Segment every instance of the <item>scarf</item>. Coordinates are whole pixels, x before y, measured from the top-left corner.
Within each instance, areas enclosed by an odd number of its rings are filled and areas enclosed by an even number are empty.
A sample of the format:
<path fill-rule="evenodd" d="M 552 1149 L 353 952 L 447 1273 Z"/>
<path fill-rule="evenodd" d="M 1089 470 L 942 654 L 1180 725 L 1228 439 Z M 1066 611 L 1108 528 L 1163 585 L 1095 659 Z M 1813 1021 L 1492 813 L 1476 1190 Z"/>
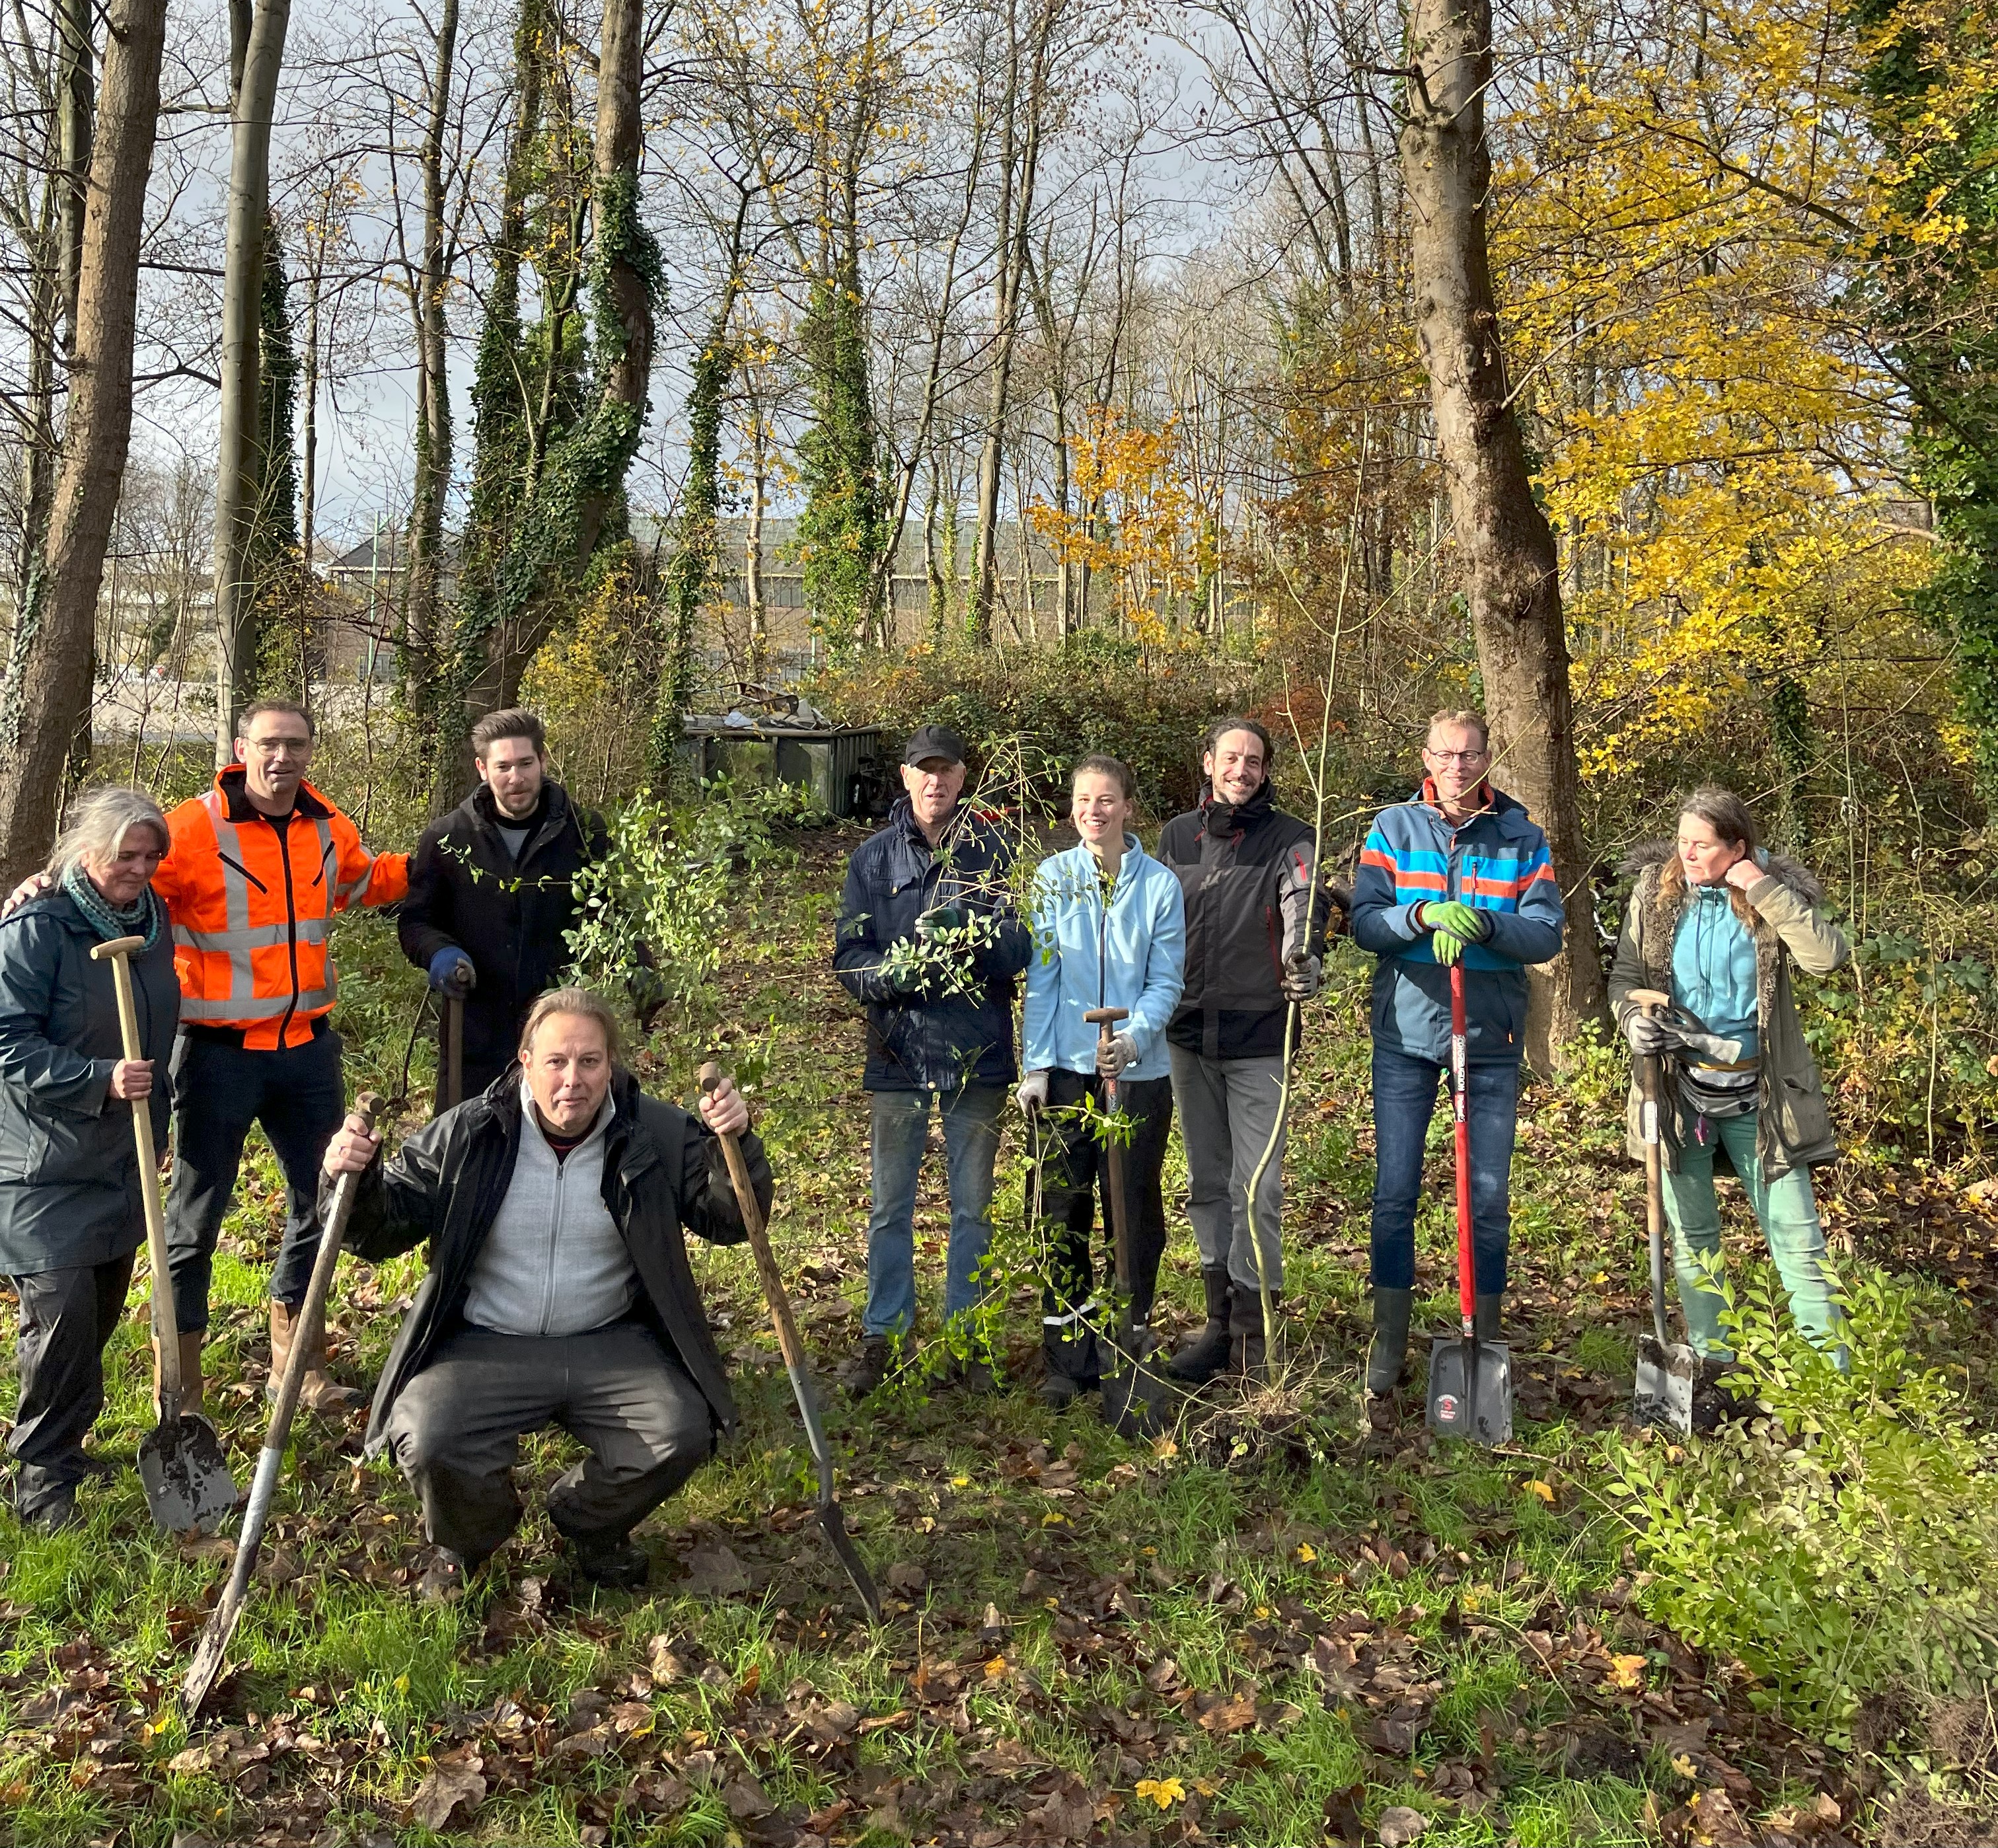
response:
<path fill-rule="evenodd" d="M 72 865 L 63 878 L 62 888 L 102 940 L 107 941 L 128 936 L 141 936 L 148 951 L 156 944 L 163 919 L 163 908 L 149 885 L 131 907 L 120 909 L 110 904 L 90 880 L 80 863 Z"/>
<path fill-rule="evenodd" d="M 1263 820 L 1270 811 L 1274 801 L 1270 783 L 1267 778 L 1247 803 L 1237 806 L 1225 802 L 1211 790 L 1203 803 L 1203 831 L 1211 838 L 1225 841 L 1240 829 Z"/>

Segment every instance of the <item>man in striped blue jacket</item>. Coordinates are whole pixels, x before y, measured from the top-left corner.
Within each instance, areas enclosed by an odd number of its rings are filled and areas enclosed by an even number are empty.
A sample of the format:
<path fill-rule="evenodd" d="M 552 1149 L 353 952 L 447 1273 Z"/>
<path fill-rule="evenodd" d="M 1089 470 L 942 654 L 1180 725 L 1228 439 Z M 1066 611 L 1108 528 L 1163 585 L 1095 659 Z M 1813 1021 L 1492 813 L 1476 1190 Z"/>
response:
<path fill-rule="evenodd" d="M 1451 1033 L 1450 967 L 1460 963 L 1464 976 L 1476 1318 L 1481 1339 L 1498 1339 L 1508 1256 L 1510 1166 L 1527 1003 L 1526 965 L 1550 960 L 1561 948 L 1565 915 L 1545 835 L 1521 803 L 1491 786 L 1488 731 L 1481 713 L 1447 710 L 1431 719 L 1422 756 L 1428 776 L 1416 796 L 1381 810 L 1364 847 L 1356 882 L 1352 924 L 1355 941 L 1378 957 L 1372 989 L 1372 1086 L 1377 1150 L 1371 1257 L 1374 1323 L 1365 1389 L 1369 1424 L 1384 1435 L 1397 1424 L 1414 1285 L 1414 1227 L 1427 1129 L 1449 1062 Z"/>

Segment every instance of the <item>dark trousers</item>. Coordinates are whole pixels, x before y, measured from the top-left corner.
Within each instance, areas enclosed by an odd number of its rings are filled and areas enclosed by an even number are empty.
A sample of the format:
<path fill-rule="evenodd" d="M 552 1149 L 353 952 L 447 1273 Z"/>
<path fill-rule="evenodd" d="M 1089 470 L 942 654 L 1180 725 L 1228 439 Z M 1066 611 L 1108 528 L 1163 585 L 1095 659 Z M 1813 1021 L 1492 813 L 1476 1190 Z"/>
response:
<path fill-rule="evenodd" d="M 174 1170 L 164 1214 L 178 1325 L 183 1333 L 206 1329 L 213 1253 L 237 1178 L 244 1142 L 253 1123 L 261 1124 L 277 1155 L 287 1185 L 287 1214 L 282 1242 L 271 1275 L 269 1294 L 293 1308 L 304 1301 L 319 1241 L 316 1208 L 320 1161 L 346 1114 L 340 1038 L 328 1028 L 296 1046 L 256 1051 L 195 1033 L 179 1035 L 172 1059 Z"/>
<path fill-rule="evenodd" d="M 1050 1072 L 1048 1108 L 1039 1131 L 1040 1221 L 1048 1245 L 1043 1297 L 1044 1345 L 1049 1370 L 1086 1381 L 1099 1378 L 1104 1362 L 1091 1327 L 1104 1318 L 1091 1309 L 1097 1273 L 1091 1239 L 1101 1198 L 1104 1249 L 1101 1273 L 1106 1283 L 1115 1277 L 1114 1221 L 1111 1216 L 1108 1152 L 1079 1107 L 1086 1096 L 1099 1111 L 1109 1108 L 1104 1080 L 1058 1068 Z M 1172 1119 L 1173 1091 L 1170 1078 L 1118 1083 L 1116 1106 L 1132 1121 L 1132 1138 L 1121 1147 L 1133 1318 L 1140 1325 L 1148 1321 L 1167 1236 L 1160 1177 Z"/>
<path fill-rule="evenodd" d="M 67 1497 L 87 1474 L 81 1445 L 105 1403 L 102 1352 L 116 1328 L 133 1274 L 136 1252 L 95 1266 L 67 1267 L 12 1277 L 19 1304 L 18 1355 L 19 1405 L 7 1447 L 19 1461 L 14 1495 L 16 1513 L 24 1520 Z"/>
<path fill-rule="evenodd" d="M 520 1521 L 523 1508 L 510 1477 L 521 1435 L 555 1425 L 580 1439 L 590 1455 L 549 1488 L 547 1508 L 554 1525 L 571 1539 L 587 1543 L 615 1542 L 683 1484 L 714 1452 L 714 1425 L 708 1403 L 690 1377 L 651 1329 L 630 1321 L 569 1337 L 516 1336 L 466 1327 L 446 1339 L 396 1400 L 385 1429 L 392 1451 L 422 1504 L 429 1539 L 475 1564 L 501 1546 Z"/>
<path fill-rule="evenodd" d="M 1377 1177 L 1372 1207 L 1371 1280 L 1377 1287 L 1409 1289 L 1414 1283 L 1414 1231 L 1428 1128 L 1447 1067 L 1377 1045 L 1372 1056 L 1373 1105 L 1377 1145 Z M 1509 1242 L 1509 1172 L 1515 1137 L 1519 1066 L 1515 1063 L 1473 1063 L 1468 1065 L 1467 1106 L 1475 1290 L 1479 1294 L 1497 1294 L 1505 1289 Z M 1450 1276 L 1456 1279 L 1454 1234 Z M 1455 1226 L 1454 1183 L 1450 1223 Z"/>

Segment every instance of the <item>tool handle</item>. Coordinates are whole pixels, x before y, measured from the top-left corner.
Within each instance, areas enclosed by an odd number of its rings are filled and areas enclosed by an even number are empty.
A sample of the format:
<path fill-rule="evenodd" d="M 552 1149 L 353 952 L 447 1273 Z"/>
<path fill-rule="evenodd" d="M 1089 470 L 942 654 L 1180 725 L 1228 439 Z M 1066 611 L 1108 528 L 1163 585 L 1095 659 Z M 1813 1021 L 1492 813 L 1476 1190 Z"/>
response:
<path fill-rule="evenodd" d="M 178 1420 L 183 1391 L 176 1317 L 173 1314 L 170 1267 L 150 1098 L 130 1100 L 150 1275 L 150 1319 L 157 1357 L 161 1421 L 170 1427 Z M 110 963 L 125 1059 L 134 1062 L 143 1059 L 129 955 L 145 948 L 144 939 L 134 935 L 94 946 L 92 958 Z"/>
<path fill-rule="evenodd" d="M 1451 1057 L 1455 1156 L 1460 1309 L 1466 1332 L 1474 1327 L 1475 1311 L 1474 1252 L 1472 1233 L 1471 1153 L 1467 1114 L 1467 1031 L 1464 974 L 1460 962 L 1450 965 L 1452 1028 Z"/>
<path fill-rule="evenodd" d="M 446 990 L 443 997 L 441 1028 L 444 1063 L 444 1080 L 442 1089 L 444 1106 L 448 1109 L 463 1101 L 463 1066 L 464 997 Z"/>
<path fill-rule="evenodd" d="M 1664 1301 L 1662 1155 L 1659 1123 L 1662 1061 L 1658 1054 L 1647 1054 L 1639 1059 L 1640 1108 L 1647 1190 L 1646 1214 L 1654 1334 L 1661 1345 L 1668 1342 Z M 1669 1005 L 1669 997 L 1655 990 L 1635 990 L 1630 997 L 1648 1018 Z"/>
<path fill-rule="evenodd" d="M 788 1296 L 768 1238 L 766 1228 L 738 1137 L 733 1133 L 717 1132 L 741 1214 L 743 1218 L 757 1272 L 774 1323 L 784 1362 L 795 1383 L 805 1375 L 805 1352 L 795 1323 Z M 717 1063 L 710 1060 L 701 1066 L 697 1079 L 703 1094 L 713 1093 L 724 1076 Z"/>

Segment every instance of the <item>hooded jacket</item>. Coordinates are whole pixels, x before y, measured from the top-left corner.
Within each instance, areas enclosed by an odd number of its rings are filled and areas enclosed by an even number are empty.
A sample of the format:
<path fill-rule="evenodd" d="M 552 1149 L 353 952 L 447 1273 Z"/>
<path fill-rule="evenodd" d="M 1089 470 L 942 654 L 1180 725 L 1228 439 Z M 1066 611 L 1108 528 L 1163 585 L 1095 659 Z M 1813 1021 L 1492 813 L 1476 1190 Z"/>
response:
<path fill-rule="evenodd" d="M 1030 934 L 1014 906 L 1008 885 L 1014 858 L 1003 836 L 969 803 L 961 803 L 934 852 L 917 824 L 906 795 L 896 803 L 887 824 L 857 848 L 849 859 L 838 921 L 833 966 L 843 986 L 867 1008 L 868 1046 L 863 1083 L 868 1090 L 955 1090 L 968 1086 L 1005 1086 L 1015 1080 L 1012 1011 L 1015 985 L 1033 953 Z M 932 981 L 911 993 L 898 990 L 882 968 L 896 944 L 914 939 L 917 918 L 940 905 L 985 921 L 990 933 L 973 959 L 968 991 Z"/>
<path fill-rule="evenodd" d="M 1416 922 L 1418 905 L 1454 900 L 1467 903 L 1488 917 L 1491 934 L 1463 952 L 1468 1058 L 1475 1063 L 1517 1063 L 1523 1056 L 1528 988 L 1524 965 L 1549 961 L 1561 948 L 1566 917 L 1545 834 L 1519 801 L 1486 785 L 1486 805 L 1454 825 L 1444 817 L 1428 783 L 1410 800 L 1381 810 L 1363 848 L 1354 891 L 1353 927 L 1356 941 L 1378 957 L 1372 986 L 1371 1027 L 1374 1045 L 1443 1065 L 1450 1060 L 1452 1014 L 1449 969 L 1436 961 L 1429 933 Z"/>
<path fill-rule="evenodd" d="M 106 1263 L 135 1249 L 143 1238 L 143 1209 L 131 1107 L 109 1096 L 112 1070 L 124 1055 L 112 966 L 90 955 L 102 939 L 73 900 L 58 888 L 28 900 L 0 921 L 0 1273 L 13 1275 Z M 148 1110 L 156 1145 L 164 1149 L 171 1087 L 165 1082 L 181 1001 L 171 938 L 164 925 L 153 947 L 130 959 L 141 1054 L 156 1067 Z"/>
<path fill-rule="evenodd" d="M 473 963 L 477 983 L 464 1003 L 464 1055 L 469 1092 L 473 1073 L 496 1073 L 516 1058 L 520 1026 L 535 998 L 558 982 L 571 959 L 564 938 L 576 921 L 572 881 L 585 865 L 603 855 L 608 837 L 600 817 L 577 807 L 559 783 L 547 782 L 542 817 L 515 861 L 499 831 L 497 804 L 482 782 L 456 809 L 427 827 L 410 860 L 409 893 L 399 914 L 399 939 L 408 961 L 424 969 L 441 950 L 454 946 L 464 951 Z"/>
<path fill-rule="evenodd" d="M 1184 987 L 1185 938 L 1184 897 L 1179 879 L 1128 834 L 1117 879 L 1106 906 L 1099 864 L 1086 845 L 1079 845 L 1044 860 L 1035 874 L 1032 925 L 1035 952 L 1027 967 L 1022 1034 L 1022 1063 L 1029 1070 L 1060 1069 L 1094 1076 L 1099 1030 L 1082 1017 L 1098 1007 L 1124 1007 L 1129 1016 L 1112 1031 L 1130 1036 L 1137 1056 L 1122 1076 L 1136 1082 L 1170 1076 L 1164 1031 Z"/>
<path fill-rule="evenodd" d="M 1789 974 L 1791 961 L 1812 974 L 1830 974 L 1848 959 L 1849 945 L 1843 932 L 1823 914 L 1823 889 L 1804 867 L 1781 855 L 1766 855 L 1764 877 L 1741 893 L 1756 955 L 1756 1021 L 1758 1045 L 1757 1153 L 1764 1180 L 1837 1159 L 1837 1145 L 1817 1063 L 1804 1038 L 1795 1005 Z M 1637 874 L 1608 981 L 1611 1003 L 1619 1025 L 1628 1017 L 1633 990 L 1649 988 L 1676 995 L 1671 969 L 1678 927 L 1690 899 L 1673 842 L 1659 840 L 1637 849 L 1625 865 Z M 1683 1104 L 1671 1086 L 1675 1107 L 1661 1112 L 1660 1136 L 1667 1165 L 1675 1169 L 1685 1135 Z M 1630 1152 L 1643 1160 L 1640 1093 L 1634 1074 L 1626 1112 Z"/>
<path fill-rule="evenodd" d="M 446 1337 L 461 1326 L 474 1269 L 513 1176 L 523 1129 L 523 1084 L 509 1071 L 480 1096 L 444 1112 L 404 1142 L 392 1159 L 375 1161 L 359 1176 L 347 1238 L 356 1256 L 376 1263 L 428 1242 L 430 1266 L 381 1373 L 371 1412 L 366 1446 L 379 1453 L 395 1402 Z M 717 1425 L 727 1430 L 735 1420 L 734 1401 L 687 1256 L 683 1235 L 690 1229 L 714 1244 L 737 1244 L 747 1238 L 719 1142 L 693 1115 L 641 1093 L 632 1075 L 620 1069 L 612 1082 L 616 1112 L 604 1136 L 601 1197 L 624 1239 L 641 1288 L 634 1312 L 665 1340 L 703 1394 Z M 773 1192 L 769 1168 L 758 1137 L 747 1131 L 739 1138 L 756 1197 L 766 1214 Z"/>
<path fill-rule="evenodd" d="M 1212 1059 L 1281 1057 L 1290 1007 L 1280 987 L 1287 962 L 1299 954 L 1323 956 L 1332 907 L 1331 896 L 1319 889 L 1312 825 L 1276 807 L 1267 780 L 1249 802 L 1236 808 L 1206 796 L 1199 808 L 1173 818 L 1160 832 L 1157 858 L 1180 878 L 1184 897 L 1187 939 L 1184 990 L 1167 1034 L 1170 1043 Z"/>

